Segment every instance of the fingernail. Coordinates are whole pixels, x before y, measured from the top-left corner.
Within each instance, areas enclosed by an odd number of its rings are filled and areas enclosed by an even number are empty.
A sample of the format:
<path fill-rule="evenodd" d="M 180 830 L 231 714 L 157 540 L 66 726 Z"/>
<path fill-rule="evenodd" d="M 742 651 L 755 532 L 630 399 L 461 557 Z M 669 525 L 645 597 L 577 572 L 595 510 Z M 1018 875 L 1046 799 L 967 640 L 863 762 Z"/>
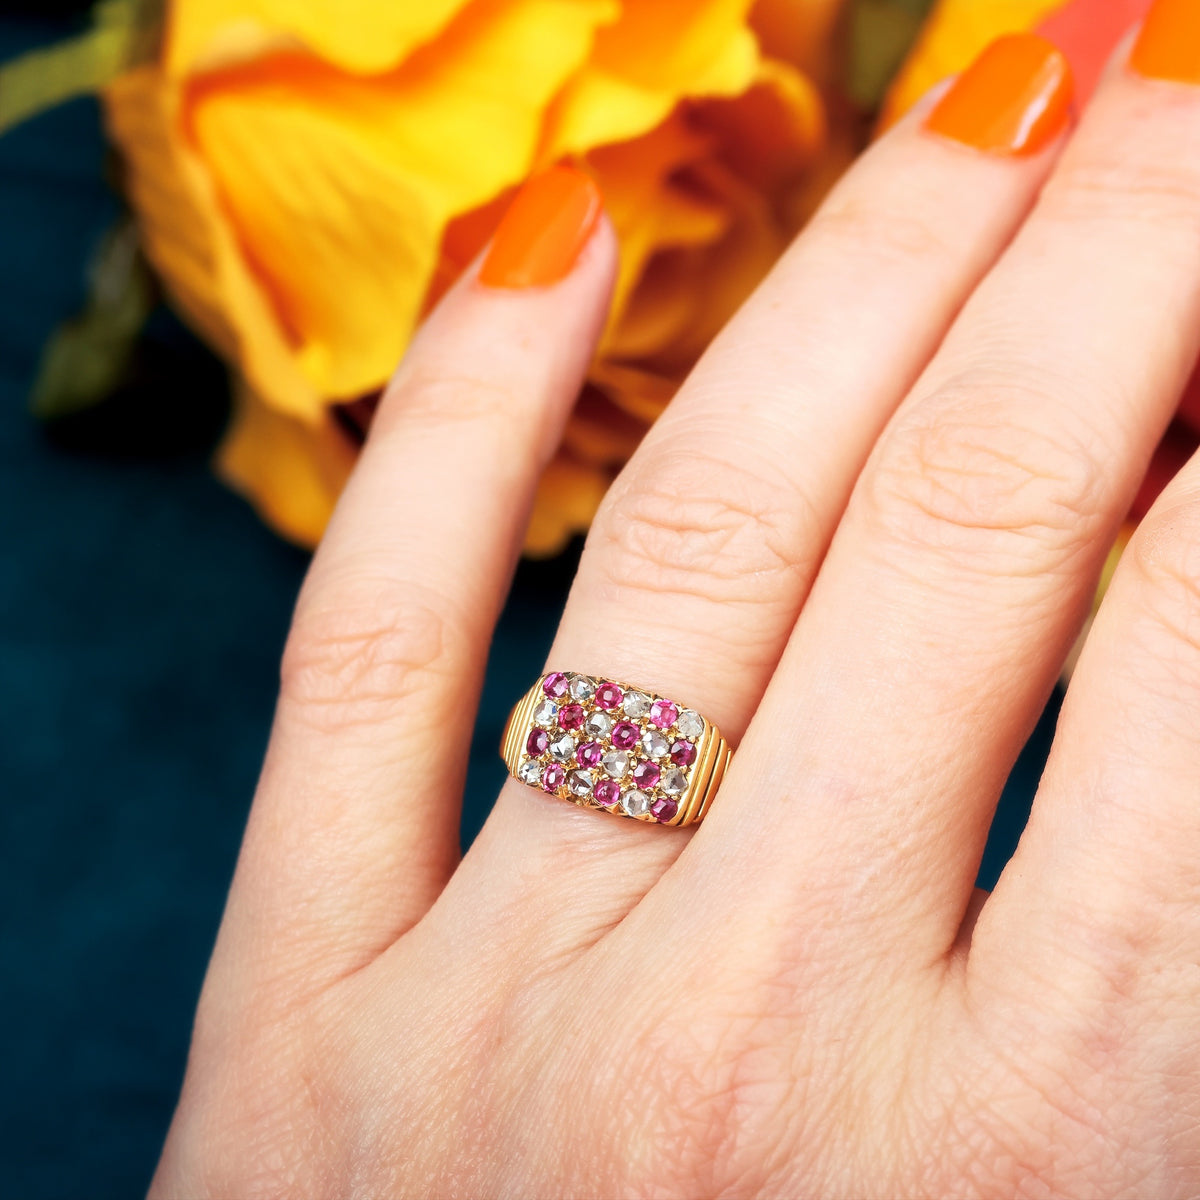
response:
<path fill-rule="evenodd" d="M 479 273 L 479 280 L 489 287 L 515 289 L 551 285 L 568 275 L 598 222 L 603 206 L 599 189 L 592 179 L 572 166 L 558 165 L 530 179 L 517 194 L 499 226 Z"/>
<path fill-rule="evenodd" d="M 1200 7 L 1195 0 L 1157 0 L 1148 13 L 1130 58 L 1130 65 L 1137 73 L 1150 78 L 1195 84 L 1200 84 Z"/>
<path fill-rule="evenodd" d="M 955 82 L 925 120 L 927 130 L 986 153 L 1011 156 L 1035 154 L 1061 135 L 1070 119 L 1074 85 L 1067 59 L 1052 43 L 1034 33 L 1007 35 L 992 43 Z"/>

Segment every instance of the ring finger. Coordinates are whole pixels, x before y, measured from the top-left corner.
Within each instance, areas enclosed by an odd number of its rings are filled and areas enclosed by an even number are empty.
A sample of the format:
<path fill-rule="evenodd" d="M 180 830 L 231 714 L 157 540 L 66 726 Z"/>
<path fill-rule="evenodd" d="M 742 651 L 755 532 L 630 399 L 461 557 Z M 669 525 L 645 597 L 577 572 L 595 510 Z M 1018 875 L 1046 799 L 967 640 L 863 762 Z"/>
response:
<path fill-rule="evenodd" d="M 1070 82 L 1064 59 L 1041 38 L 1013 38 L 1005 53 L 1010 86 L 989 112 L 990 154 L 965 153 L 954 137 L 930 137 L 919 112 L 888 135 L 850 172 L 766 282 L 716 341 L 617 481 L 596 518 L 550 659 L 551 666 L 636 684 L 691 705 L 716 722 L 735 744 L 747 726 L 794 623 L 858 473 L 880 430 L 932 353 L 958 309 L 1010 239 L 1049 170 L 1069 120 Z M 533 875 L 542 888 L 586 891 L 593 904 L 567 906 L 597 928 L 621 916 L 684 844 L 676 833 L 648 836 L 643 826 L 548 802 L 535 790 L 512 781 L 452 886 L 470 887 L 473 870 L 508 878 L 519 894 Z M 974 105 L 992 85 L 975 79 Z M 613 850 L 625 854 L 619 873 L 607 859 Z M 570 857 L 570 873 L 554 868 L 561 855 Z M 517 876 L 509 868 L 518 859 L 529 866 Z"/>

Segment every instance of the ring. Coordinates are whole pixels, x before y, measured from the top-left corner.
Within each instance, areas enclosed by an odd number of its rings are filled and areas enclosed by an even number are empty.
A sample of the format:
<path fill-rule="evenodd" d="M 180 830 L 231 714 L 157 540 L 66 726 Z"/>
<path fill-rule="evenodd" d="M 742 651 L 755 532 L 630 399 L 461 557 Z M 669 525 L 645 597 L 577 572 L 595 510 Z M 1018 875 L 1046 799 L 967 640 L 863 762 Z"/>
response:
<path fill-rule="evenodd" d="M 584 674 L 555 671 L 542 676 L 514 707 L 504 730 L 500 751 L 511 775 L 521 782 L 581 806 L 652 823 L 681 826 L 697 823 L 707 814 L 733 753 L 718 728 L 696 711 L 644 689 Z"/>

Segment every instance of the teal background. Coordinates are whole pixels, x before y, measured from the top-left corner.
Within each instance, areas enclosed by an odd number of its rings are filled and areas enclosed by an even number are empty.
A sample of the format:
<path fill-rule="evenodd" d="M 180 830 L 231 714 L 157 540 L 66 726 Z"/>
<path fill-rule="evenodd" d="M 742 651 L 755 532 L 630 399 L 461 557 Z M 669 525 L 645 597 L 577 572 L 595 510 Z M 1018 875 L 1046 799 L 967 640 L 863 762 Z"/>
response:
<path fill-rule="evenodd" d="M 44 338 L 82 303 L 84 263 L 118 210 L 105 181 L 105 150 L 95 104 L 77 101 L 0 138 L 0 748 L 0 1195 L 17 1198 L 135 1196 L 147 1184 L 181 1079 L 192 1011 L 220 913 L 270 721 L 279 652 L 307 556 L 275 538 L 208 473 L 208 456 L 228 410 L 222 369 L 165 311 L 155 314 L 130 385 L 101 409 L 44 430 L 28 417 L 24 403 Z M 539 667 L 574 567 L 578 547 L 555 563 L 523 565 L 496 639 L 470 764 L 464 841 L 479 828 L 502 777 L 495 749 L 507 707 Z M 1055 716 L 1053 704 L 1009 784 L 980 880 L 992 883 L 1022 826 Z M 0 10 L 0 59 L 71 29 L 69 14 L 52 21 L 14 15 Z"/>

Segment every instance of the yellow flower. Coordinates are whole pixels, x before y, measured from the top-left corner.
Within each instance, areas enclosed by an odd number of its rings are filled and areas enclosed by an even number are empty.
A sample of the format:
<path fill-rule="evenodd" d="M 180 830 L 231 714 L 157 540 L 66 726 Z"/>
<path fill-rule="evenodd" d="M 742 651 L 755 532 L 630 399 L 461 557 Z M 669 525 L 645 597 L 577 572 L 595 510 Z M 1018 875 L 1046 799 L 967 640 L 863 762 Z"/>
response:
<path fill-rule="evenodd" d="M 304 543 L 318 538 L 354 455 L 337 408 L 376 392 L 393 369 L 423 312 L 487 238 L 511 190 L 533 171 L 564 156 L 579 160 L 597 177 L 618 232 L 622 260 L 613 317 L 562 454 L 543 482 L 528 542 L 533 551 L 550 552 L 588 521 L 607 483 L 705 344 L 773 261 L 831 174 L 848 158 L 848 135 L 832 136 L 819 89 L 839 0 L 532 0 L 172 0 L 160 60 L 122 75 L 105 93 L 107 119 L 126 162 L 128 193 L 140 219 L 147 252 L 181 311 L 233 366 L 239 379 L 237 417 L 218 458 L 223 472 L 280 531 Z"/>

